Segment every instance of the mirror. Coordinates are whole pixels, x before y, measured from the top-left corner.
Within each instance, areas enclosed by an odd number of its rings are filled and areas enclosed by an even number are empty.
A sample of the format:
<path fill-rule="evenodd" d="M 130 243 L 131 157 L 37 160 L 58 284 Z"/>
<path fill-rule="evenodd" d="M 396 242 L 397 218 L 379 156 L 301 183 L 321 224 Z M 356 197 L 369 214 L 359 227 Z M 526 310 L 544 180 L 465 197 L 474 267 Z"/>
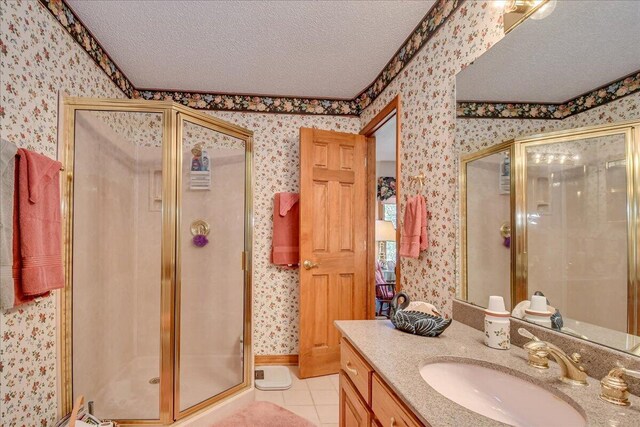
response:
<path fill-rule="evenodd" d="M 513 316 L 640 356 L 640 271 L 638 223 L 640 148 L 640 43 L 640 3 L 629 1 L 592 2 L 591 1 L 557 2 L 552 13 L 542 19 L 526 19 L 483 55 L 456 76 L 456 145 L 459 149 L 460 255 L 457 297 L 485 308 L 490 295 L 502 295 Z"/>
<path fill-rule="evenodd" d="M 397 234 L 396 174 L 397 170 L 396 151 L 396 131 L 397 119 L 395 115 L 374 132 L 376 151 L 376 212 L 375 231 L 376 251 L 375 270 L 374 274 L 376 302 L 375 313 L 376 317 L 388 317 L 390 313 L 390 301 L 396 291 L 396 267 L 398 263 Z"/>

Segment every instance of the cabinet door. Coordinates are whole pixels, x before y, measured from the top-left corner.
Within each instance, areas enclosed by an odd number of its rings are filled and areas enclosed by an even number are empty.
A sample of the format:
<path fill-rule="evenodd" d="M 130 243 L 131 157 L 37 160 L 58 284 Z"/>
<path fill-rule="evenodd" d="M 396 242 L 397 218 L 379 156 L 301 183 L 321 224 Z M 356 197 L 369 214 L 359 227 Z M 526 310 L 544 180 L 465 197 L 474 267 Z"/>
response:
<path fill-rule="evenodd" d="M 342 427 L 370 427 L 372 422 L 371 414 L 363 399 L 357 392 L 355 388 L 343 370 L 340 373 L 339 425 Z"/>
<path fill-rule="evenodd" d="M 374 373 L 372 383 L 372 409 L 376 418 L 382 427 L 420 427 L 424 425 L 414 417 L 410 411 L 404 408 L 404 406 L 391 390 L 387 387 L 379 376 Z"/>

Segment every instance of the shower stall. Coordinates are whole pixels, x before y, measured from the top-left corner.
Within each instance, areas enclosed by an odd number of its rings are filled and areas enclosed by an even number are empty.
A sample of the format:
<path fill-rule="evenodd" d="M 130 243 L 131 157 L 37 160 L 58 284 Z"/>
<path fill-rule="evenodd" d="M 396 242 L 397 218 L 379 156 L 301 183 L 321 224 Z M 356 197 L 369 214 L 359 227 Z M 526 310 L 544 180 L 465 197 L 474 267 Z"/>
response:
<path fill-rule="evenodd" d="M 250 387 L 252 362 L 250 343 L 251 329 L 252 165 L 251 160 L 252 132 L 172 102 L 68 98 L 64 100 L 64 144 L 61 154 L 65 169 L 64 195 L 66 288 L 61 297 L 61 356 L 62 411 L 67 414 L 78 395 L 93 403 L 94 413 L 100 418 L 118 420 L 123 424 L 169 424 Z"/>

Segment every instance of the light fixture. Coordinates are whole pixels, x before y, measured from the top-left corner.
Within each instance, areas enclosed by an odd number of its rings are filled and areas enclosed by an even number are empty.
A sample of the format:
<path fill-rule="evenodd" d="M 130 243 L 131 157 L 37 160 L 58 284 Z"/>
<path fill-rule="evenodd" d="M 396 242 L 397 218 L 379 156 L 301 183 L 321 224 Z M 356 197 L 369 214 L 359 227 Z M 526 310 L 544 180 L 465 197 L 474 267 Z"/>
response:
<path fill-rule="evenodd" d="M 503 9 L 503 13 L 509 13 L 514 12 L 517 10 L 518 6 L 517 4 L 517 0 L 499 0 L 495 2 L 495 6 Z"/>
<path fill-rule="evenodd" d="M 381 262 L 385 262 L 386 254 L 385 246 L 385 242 L 392 241 L 396 241 L 396 231 L 391 221 L 380 220 L 376 220 L 375 225 L 375 240 L 379 242 L 379 258 Z"/>
<path fill-rule="evenodd" d="M 549 0 L 531 15 L 531 19 L 536 20 L 540 20 L 545 18 L 551 14 L 555 9 L 557 5 L 557 0 Z M 538 0 L 537 3 L 541 3 L 543 0 Z"/>
<path fill-rule="evenodd" d="M 512 30 L 530 16 L 534 19 L 543 19 L 553 12 L 557 4 L 557 0 L 502 0 L 494 2 L 495 6 L 503 9 L 503 23 L 505 34 Z"/>

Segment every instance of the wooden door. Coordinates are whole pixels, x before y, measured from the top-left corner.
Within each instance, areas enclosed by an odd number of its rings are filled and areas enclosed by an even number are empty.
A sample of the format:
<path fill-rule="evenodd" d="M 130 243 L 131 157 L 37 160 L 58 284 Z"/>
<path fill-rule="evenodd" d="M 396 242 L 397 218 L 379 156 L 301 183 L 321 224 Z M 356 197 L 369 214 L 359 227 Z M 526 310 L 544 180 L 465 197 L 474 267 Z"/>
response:
<path fill-rule="evenodd" d="M 340 335 L 334 324 L 335 320 L 365 319 L 367 300 L 366 272 L 367 264 L 367 213 L 366 138 L 361 135 L 305 128 L 300 129 L 300 341 L 299 358 L 300 374 L 302 378 L 337 373 L 340 367 Z"/>

